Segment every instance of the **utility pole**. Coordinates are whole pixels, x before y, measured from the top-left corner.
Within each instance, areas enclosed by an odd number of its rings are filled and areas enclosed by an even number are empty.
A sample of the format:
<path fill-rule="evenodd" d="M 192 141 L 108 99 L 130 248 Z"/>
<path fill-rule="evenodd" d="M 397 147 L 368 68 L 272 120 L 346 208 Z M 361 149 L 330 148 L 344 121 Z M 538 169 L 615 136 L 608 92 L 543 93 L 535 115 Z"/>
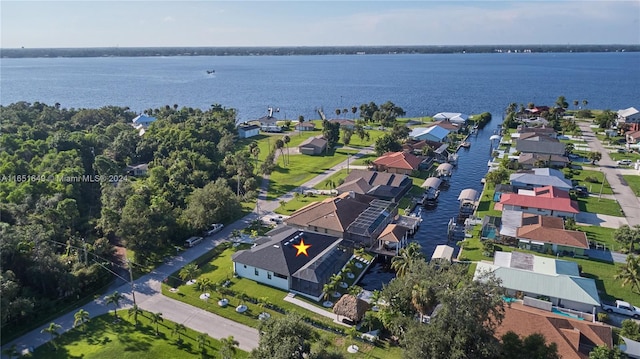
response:
<path fill-rule="evenodd" d="M 129 273 L 130 278 L 130 282 L 132 291 L 132 297 L 134 306 L 136 306 L 135 290 L 132 272 L 132 269 L 131 264 L 129 260 L 127 260 L 127 265 Z"/>

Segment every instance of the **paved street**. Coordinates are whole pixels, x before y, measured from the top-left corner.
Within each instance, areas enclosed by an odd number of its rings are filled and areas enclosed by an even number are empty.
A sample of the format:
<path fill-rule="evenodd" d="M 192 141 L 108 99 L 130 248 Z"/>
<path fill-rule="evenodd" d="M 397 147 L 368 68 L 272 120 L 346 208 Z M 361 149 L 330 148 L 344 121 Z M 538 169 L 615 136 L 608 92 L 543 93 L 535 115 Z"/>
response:
<path fill-rule="evenodd" d="M 578 122 L 584 138 L 592 151 L 596 151 L 602 153 L 602 158 L 598 163 L 600 169 L 605 175 L 607 181 L 613 189 L 614 196 L 622 208 L 628 224 L 631 226 L 640 225 L 640 200 L 635 195 L 629 186 L 623 183 L 621 170 L 617 168 L 616 162 L 611 159 L 608 152 L 597 138 L 587 122 Z"/>
<path fill-rule="evenodd" d="M 135 287 L 136 303 L 144 310 L 163 313 L 164 318 L 182 324 L 196 331 L 207 333 L 212 337 L 218 339 L 233 335 L 238 342 L 241 349 L 249 351 L 258 346 L 258 333 L 256 329 L 232 321 L 214 314 L 166 297 L 161 294 L 161 281 L 169 275 L 213 248 L 230 237 L 233 230 L 240 230 L 247 227 L 250 223 L 259 218 L 258 213 L 254 212 L 225 227 L 221 232 L 205 239 L 202 244 L 183 252 L 176 256 L 169 259 L 162 265 L 152 272 L 134 281 Z M 289 201 L 294 197 L 294 193 L 310 189 L 328 178 L 336 172 L 347 167 L 348 162 L 358 158 L 364 154 L 372 152 L 371 148 L 365 148 L 347 160 L 340 163 L 278 199 L 271 201 L 266 200 L 268 185 L 268 177 L 262 182 L 258 202 L 260 214 L 271 212 L 280 206 L 280 200 Z M 125 299 L 121 303 L 121 309 L 129 308 L 133 304 L 130 284 L 126 283 L 119 286 L 113 286 L 97 299 L 81 307 L 87 311 L 93 317 L 107 313 L 113 306 L 106 307 L 104 297 L 116 290 L 125 295 Z M 50 336 L 41 332 L 48 324 L 40 327 L 11 342 L 6 343 L 2 348 L 8 347 L 15 343 L 19 350 L 23 348 L 37 347 L 46 343 L 50 340 Z M 74 314 L 81 308 L 77 308 L 52 321 L 62 326 L 59 332 L 63 333 L 73 328 Z"/>

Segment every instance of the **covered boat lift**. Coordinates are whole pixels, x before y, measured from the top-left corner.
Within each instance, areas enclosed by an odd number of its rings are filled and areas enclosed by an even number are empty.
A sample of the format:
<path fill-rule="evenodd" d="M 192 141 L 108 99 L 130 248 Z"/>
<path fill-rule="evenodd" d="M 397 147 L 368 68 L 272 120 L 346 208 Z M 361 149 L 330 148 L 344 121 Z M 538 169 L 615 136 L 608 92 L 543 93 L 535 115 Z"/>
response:
<path fill-rule="evenodd" d="M 442 163 L 437 167 L 436 171 L 437 177 L 446 182 L 450 179 L 451 175 L 452 175 L 453 165 L 449 163 Z"/>

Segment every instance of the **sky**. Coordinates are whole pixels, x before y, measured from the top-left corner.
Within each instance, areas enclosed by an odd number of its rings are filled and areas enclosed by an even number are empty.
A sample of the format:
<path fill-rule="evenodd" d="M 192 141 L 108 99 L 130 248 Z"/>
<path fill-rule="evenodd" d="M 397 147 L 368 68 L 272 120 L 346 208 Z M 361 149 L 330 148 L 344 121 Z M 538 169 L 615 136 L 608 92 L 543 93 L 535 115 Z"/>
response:
<path fill-rule="evenodd" d="M 0 1 L 0 48 L 98 47 L 249 46 L 455 45 L 584 44 L 640 44 L 640 1 L 566 1 L 432 1 L 428 0 L 410 1 L 311 1 L 307 0 L 289 1 L 96 1 Z"/>

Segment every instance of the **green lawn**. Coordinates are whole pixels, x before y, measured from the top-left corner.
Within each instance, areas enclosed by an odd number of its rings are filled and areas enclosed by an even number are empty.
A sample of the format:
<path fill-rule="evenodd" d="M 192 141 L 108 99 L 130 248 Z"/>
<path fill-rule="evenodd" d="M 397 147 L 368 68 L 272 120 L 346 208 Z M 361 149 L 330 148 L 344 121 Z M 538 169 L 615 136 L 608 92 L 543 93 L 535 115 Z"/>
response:
<path fill-rule="evenodd" d="M 283 167 L 283 161 L 282 157 L 278 159 L 278 165 L 271 174 L 267 200 L 273 200 L 310 180 L 339 163 L 346 160 L 348 155 L 355 151 L 338 149 L 326 155 L 309 156 L 307 155 L 296 155 L 290 156 L 290 161 L 288 167 Z"/>
<path fill-rule="evenodd" d="M 632 190 L 636 195 L 636 196 L 640 197 L 640 175 L 623 175 L 623 177 L 626 182 Z"/>
<path fill-rule="evenodd" d="M 235 307 L 241 303 L 240 292 L 254 298 L 266 298 L 269 303 L 277 306 L 287 311 L 295 311 L 327 326 L 342 329 L 346 328 L 333 323 L 332 319 L 307 311 L 294 304 L 284 301 L 287 292 L 243 278 L 234 278 L 231 257 L 237 248 L 227 248 L 210 261 L 200 266 L 202 273 L 197 279 L 209 278 L 213 283 L 220 283 L 229 280 L 230 284 L 227 289 L 236 292 L 236 296 L 224 295 L 231 302 L 224 309 L 217 305 L 217 301 L 223 296 L 219 293 L 213 292 L 211 298 L 207 301 L 199 299 L 200 293 L 193 286 L 181 285 L 177 286 L 178 291 L 174 293 L 169 290 L 171 285 L 179 285 L 172 283 L 163 283 L 162 290 L 164 295 L 252 327 L 257 327 L 259 323 L 257 316 L 262 312 L 267 312 L 274 316 L 278 316 L 283 314 L 273 310 L 263 308 L 248 301 L 243 302 L 249 309 L 243 314 L 235 313 Z M 357 358 L 401 358 L 401 350 L 397 347 L 391 347 L 386 341 L 376 345 L 368 345 L 358 342 L 361 349 L 361 353 L 352 357 Z M 317 329 L 318 338 L 314 346 L 328 347 L 328 349 L 339 350 L 346 353 L 346 349 L 353 341 L 344 336 Z M 181 283 L 175 272 L 171 277 L 171 281 Z M 356 278 L 363 269 L 353 272 Z M 360 255 L 366 259 L 373 259 L 368 255 Z M 353 280 L 347 280 L 347 284 L 351 284 Z M 317 306 L 319 304 L 308 301 Z"/>
<path fill-rule="evenodd" d="M 566 169 L 563 171 L 566 178 L 570 180 L 574 180 L 578 181 L 580 185 L 586 186 L 590 193 L 591 193 L 614 194 L 608 182 L 605 182 L 602 187 L 603 173 L 596 170 L 586 169 L 590 167 L 583 167 L 583 169 L 571 169 L 573 170 Z M 595 182 L 586 181 L 587 176 L 588 177 L 597 181 Z"/>
<path fill-rule="evenodd" d="M 490 189 L 488 184 L 482 193 L 478 206 L 476 210 L 476 216 L 482 218 L 487 215 L 500 217 L 503 211 L 496 210 L 494 209 L 495 203 L 493 199 L 495 191 L 492 185 Z"/>
<path fill-rule="evenodd" d="M 621 207 L 616 200 L 609 199 L 596 197 L 589 197 L 585 198 L 579 198 L 578 200 L 579 210 L 585 212 L 597 213 L 606 215 L 617 216 L 619 217 L 623 216 Z"/>
<path fill-rule="evenodd" d="M 181 342 L 172 333 L 175 323 L 165 319 L 159 323 L 159 335 L 156 337 L 155 324 L 151 323 L 148 312 L 138 317 L 140 322 L 137 329 L 133 321 L 133 317 L 129 318 L 125 311 L 120 311 L 120 321 L 115 322 L 112 313 L 93 318 L 86 324 L 86 333 L 79 329 L 73 329 L 55 339 L 56 351 L 51 342 L 36 348 L 32 358 L 56 359 L 61 358 L 81 358 L 85 359 L 100 358 L 109 359 L 113 358 L 150 359 L 165 358 L 169 359 L 178 358 L 218 358 L 221 345 L 217 339 L 210 338 L 206 348 L 207 356 L 201 355 L 196 338 L 200 333 L 187 329 L 181 336 Z M 249 354 L 236 348 L 234 358 L 246 358 Z"/>
<path fill-rule="evenodd" d="M 615 229 L 603 227 L 595 226 L 576 226 L 578 230 L 586 233 L 587 237 L 590 242 L 597 242 L 602 244 L 606 244 L 608 248 L 615 251 L 619 251 L 621 248 L 620 244 L 613 240 L 613 234 L 615 231 Z"/>
<path fill-rule="evenodd" d="M 304 195 L 297 193 L 296 194 L 293 199 L 289 201 L 277 208 L 274 212 L 280 214 L 287 215 L 291 214 L 297 210 L 311 203 L 320 201 L 333 196 L 327 195 Z"/>
<path fill-rule="evenodd" d="M 567 257 L 561 257 L 561 259 L 577 262 L 582 269 L 583 276 L 595 279 L 597 287 L 600 292 L 601 299 L 606 300 L 623 299 L 636 305 L 640 305 L 640 294 L 633 292 L 629 286 L 622 287 L 622 281 L 613 278 L 617 271 L 624 264 L 616 263 L 611 263 Z M 478 261 L 483 260 L 492 261 L 492 259 L 483 255 L 482 245 L 478 237 L 466 239 L 463 251 L 460 258 L 461 260 Z M 503 245 L 498 245 L 502 251 L 510 252 L 516 250 L 527 253 L 531 253 L 539 256 L 552 257 L 556 256 L 515 248 Z"/>

